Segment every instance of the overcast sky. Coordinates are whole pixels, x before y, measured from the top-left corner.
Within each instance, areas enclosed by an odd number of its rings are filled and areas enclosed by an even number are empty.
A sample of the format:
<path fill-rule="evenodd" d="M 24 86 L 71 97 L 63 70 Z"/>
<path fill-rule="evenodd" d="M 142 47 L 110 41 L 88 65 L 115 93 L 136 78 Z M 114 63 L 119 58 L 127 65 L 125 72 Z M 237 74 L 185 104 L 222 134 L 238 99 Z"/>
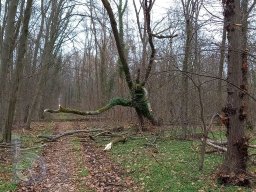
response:
<path fill-rule="evenodd" d="M 174 5 L 174 2 L 178 0 L 156 0 L 151 14 L 152 18 L 152 22 L 156 22 L 161 20 L 162 18 L 166 16 L 167 11 L 174 7 L 178 4 Z M 208 20 L 208 18 L 213 16 L 211 14 L 215 15 L 215 14 L 219 16 L 220 17 L 222 17 L 221 2 L 218 0 L 212 0 L 208 2 L 206 2 L 204 7 L 202 7 L 201 11 L 200 11 L 202 15 L 200 19 L 203 21 L 204 20 Z M 219 27 L 218 27 L 215 22 L 214 27 L 210 26 L 211 24 L 205 27 L 202 30 L 206 32 L 204 33 L 208 35 L 206 36 L 212 36 L 212 39 L 214 39 L 218 41 L 219 37 L 216 32 L 217 31 L 213 32 L 213 30 L 220 30 L 221 28 L 221 23 L 219 23 Z M 129 17 L 128 17 L 131 21 L 136 27 L 136 20 L 135 13 L 133 5 L 133 0 L 128 0 Z M 77 43 L 80 44 L 81 50 L 83 46 L 84 37 L 84 33 L 82 33 L 77 36 Z M 116 7 L 114 3 L 111 3 L 111 5 L 114 10 L 115 13 L 116 11 Z M 212 17 L 212 21 L 206 22 L 209 23 L 214 23 L 213 19 L 217 19 Z M 139 0 L 135 0 L 136 3 L 138 3 L 137 8 L 139 8 Z M 174 20 L 180 19 L 183 20 L 183 18 L 174 18 Z M 141 22 L 143 16 L 141 14 Z M 211 13 L 210 15 L 207 11 L 211 12 Z M 81 25 L 81 30 L 83 30 L 83 28 Z M 71 44 L 67 45 L 71 47 Z M 221 21 L 220 18 L 219 21 Z M 175 21 L 174 24 L 175 26 Z M 79 26 L 78 29 L 80 28 Z"/>

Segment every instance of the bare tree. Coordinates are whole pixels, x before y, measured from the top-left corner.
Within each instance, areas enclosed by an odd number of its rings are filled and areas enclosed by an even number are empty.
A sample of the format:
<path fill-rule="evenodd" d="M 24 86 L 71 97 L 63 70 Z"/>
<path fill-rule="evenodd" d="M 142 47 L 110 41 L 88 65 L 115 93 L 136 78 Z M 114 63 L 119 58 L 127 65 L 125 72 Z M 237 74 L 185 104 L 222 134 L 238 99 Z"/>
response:
<path fill-rule="evenodd" d="M 30 128 L 31 121 L 38 103 L 41 103 L 44 90 L 44 87 L 48 72 L 52 64 L 57 56 L 61 46 L 66 36 L 66 30 L 70 21 L 70 16 L 75 6 L 70 6 L 66 13 L 64 6 L 66 2 L 65 0 L 60 0 L 58 1 L 51 1 L 51 10 L 50 15 L 46 22 L 47 24 L 46 26 L 43 51 L 41 56 L 42 70 L 40 75 L 35 89 L 35 93 L 31 101 L 26 123 L 26 128 Z M 42 16 L 46 15 L 44 12 Z M 39 41 L 36 43 L 40 43 Z"/>
<path fill-rule="evenodd" d="M 191 61 L 192 51 L 191 52 L 193 40 L 195 33 L 194 35 L 194 30 L 198 30 L 197 28 L 195 29 L 195 23 L 194 19 L 198 17 L 199 13 L 199 9 L 198 9 L 200 2 L 199 0 L 182 0 L 182 4 L 185 23 L 185 40 L 184 57 L 183 62 L 182 69 L 185 73 L 189 72 L 189 69 Z M 185 138 L 187 137 L 188 127 L 188 111 L 189 91 L 188 93 L 189 85 L 189 80 L 187 75 L 183 75 L 182 78 L 182 84 L 181 105 L 181 114 L 180 114 L 183 133 L 183 137 Z"/>
<path fill-rule="evenodd" d="M 27 47 L 28 33 L 28 29 L 31 13 L 33 0 L 28 0 L 27 3 L 22 23 L 22 28 L 21 35 L 19 41 L 18 51 L 16 63 L 15 74 L 14 80 L 12 84 L 10 95 L 10 99 L 7 111 L 7 116 L 6 121 L 4 126 L 3 137 L 3 141 L 7 143 L 11 143 L 11 130 L 13 122 L 16 104 L 19 89 L 20 85 L 20 80 L 23 73 L 24 64 L 23 60 L 26 52 Z"/>
<path fill-rule="evenodd" d="M 3 122 L 4 118 L 5 102 L 6 96 L 3 94 L 5 93 L 7 80 L 8 70 L 11 64 L 12 60 L 13 46 L 15 39 L 14 40 L 15 32 L 15 18 L 19 1 L 17 0 L 11 0 L 7 3 L 6 1 L 6 6 L 8 6 L 8 8 L 6 11 L 6 15 L 7 21 L 6 19 L 6 24 L 4 24 L 4 31 L 2 31 L 2 33 L 4 37 L 1 52 L 0 81 L 0 88 L 1 86 L 0 93 L 0 114 L 2 118 L 1 120 L 0 118 L 0 126 Z"/>
<path fill-rule="evenodd" d="M 153 6 L 153 0 L 148 1 L 144 1 L 144 5 L 147 31 L 148 35 L 148 40 L 151 50 L 149 61 L 147 68 L 145 72 L 145 76 L 141 81 L 140 75 L 140 71 L 138 70 L 137 76 L 135 81 L 132 79 L 128 62 L 127 58 L 125 56 L 125 51 L 124 47 L 120 38 L 120 32 L 118 31 L 117 24 L 113 11 L 110 4 L 107 0 L 101 0 L 108 14 L 110 21 L 111 26 L 115 40 L 117 49 L 124 73 L 126 81 L 132 99 L 115 98 L 110 101 L 107 105 L 95 111 L 87 111 L 83 112 L 76 110 L 65 108 L 60 106 L 58 110 L 53 110 L 47 109 L 46 112 L 57 113 L 72 113 L 82 115 L 94 115 L 99 114 L 117 105 L 128 107 L 133 107 L 136 111 L 140 121 L 143 130 L 143 119 L 144 117 L 151 121 L 152 124 L 157 124 L 157 122 L 153 116 L 148 99 L 147 92 L 144 87 L 149 77 L 155 59 L 155 55 L 156 51 L 153 41 L 153 34 L 151 28 L 151 22 L 150 13 Z M 169 37 L 172 38 L 172 36 Z"/>

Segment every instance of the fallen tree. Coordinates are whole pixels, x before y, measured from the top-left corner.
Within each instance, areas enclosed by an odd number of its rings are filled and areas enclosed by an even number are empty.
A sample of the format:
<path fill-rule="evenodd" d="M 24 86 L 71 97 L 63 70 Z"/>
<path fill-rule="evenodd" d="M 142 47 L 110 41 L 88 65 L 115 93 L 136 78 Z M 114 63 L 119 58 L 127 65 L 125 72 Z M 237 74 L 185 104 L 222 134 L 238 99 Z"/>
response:
<path fill-rule="evenodd" d="M 120 137 L 118 137 L 114 139 L 109 143 L 105 145 L 104 151 L 106 151 L 111 150 L 113 145 L 120 142 L 125 143 L 128 137 L 122 136 Z"/>
<path fill-rule="evenodd" d="M 89 133 L 102 131 L 102 129 L 95 129 L 91 130 L 74 130 L 61 133 L 60 133 L 56 135 L 39 135 L 38 138 L 41 138 L 45 140 L 46 141 L 52 141 L 50 142 L 56 141 L 60 138 L 65 136 L 69 136 L 79 133 Z"/>
<path fill-rule="evenodd" d="M 138 116 L 141 126 L 141 130 L 144 130 L 144 118 L 148 119 L 153 125 L 158 125 L 158 123 L 154 117 L 148 97 L 147 90 L 145 89 L 145 85 L 150 75 L 152 67 L 154 63 L 156 51 L 153 41 L 153 37 L 158 38 L 172 38 L 178 35 L 170 35 L 166 36 L 156 35 L 153 34 L 151 28 L 151 18 L 150 13 L 153 6 L 154 2 L 153 0 L 145 1 L 143 7 L 145 14 L 145 27 L 146 25 L 148 43 L 150 48 L 150 56 L 148 60 L 147 68 L 143 72 L 144 76 L 142 78 L 140 75 L 140 69 L 138 69 L 137 76 L 135 80 L 132 79 L 129 67 L 127 58 L 125 55 L 125 48 L 122 36 L 121 37 L 120 32 L 117 28 L 117 23 L 111 6 L 108 0 L 101 0 L 106 10 L 109 17 L 111 26 L 115 41 L 119 57 L 121 68 L 123 72 L 127 85 L 129 89 L 131 99 L 117 98 L 113 98 L 108 104 L 101 108 L 97 110 L 93 111 L 80 111 L 73 109 L 65 108 L 60 105 L 58 110 L 46 109 L 45 112 L 54 113 L 71 113 L 81 115 L 97 115 L 106 111 L 117 105 L 126 107 L 130 107 L 134 108 Z"/>
<path fill-rule="evenodd" d="M 206 139 L 206 144 L 218 150 L 219 151 L 226 152 L 227 150 L 227 148 L 223 146 L 221 146 L 215 143 L 220 143 L 210 139 Z"/>
<path fill-rule="evenodd" d="M 218 150 L 225 152 L 227 151 L 227 147 L 226 147 L 228 143 L 226 142 L 228 141 L 217 141 L 210 139 L 206 139 L 206 144 Z M 247 147 L 252 148 L 256 148 L 256 145 L 253 145 L 247 144 Z"/>
<path fill-rule="evenodd" d="M 88 133 L 101 132 L 93 136 L 90 134 L 86 136 L 95 141 L 95 138 L 102 135 L 105 135 L 105 133 L 112 133 L 108 131 L 104 131 L 101 129 L 93 129 L 91 130 L 76 130 L 68 131 L 54 135 L 39 135 L 38 138 L 42 138 L 44 140 L 42 141 L 50 142 L 54 142 L 63 137 L 68 136 L 72 136 L 79 133 Z M 129 133 L 127 136 L 123 135 L 116 135 L 114 136 L 115 138 L 111 140 L 108 144 L 106 144 L 104 151 L 111 150 L 112 146 L 117 143 L 121 142 L 123 143 L 130 137 Z M 44 146 L 46 145 L 41 145 Z"/>

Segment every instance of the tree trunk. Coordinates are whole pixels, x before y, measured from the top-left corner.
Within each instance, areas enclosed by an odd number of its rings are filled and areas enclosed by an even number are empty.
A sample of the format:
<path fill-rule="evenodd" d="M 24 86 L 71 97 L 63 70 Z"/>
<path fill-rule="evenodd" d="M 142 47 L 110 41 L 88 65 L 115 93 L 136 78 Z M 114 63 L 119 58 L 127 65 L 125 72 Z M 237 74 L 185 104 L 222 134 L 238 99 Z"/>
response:
<path fill-rule="evenodd" d="M 54 61 L 53 58 L 55 57 L 54 53 L 54 49 L 56 52 L 57 48 L 56 42 L 59 35 L 60 37 L 60 23 L 58 22 L 59 16 L 63 13 L 61 8 L 65 2 L 61 1 L 52 1 L 51 4 L 51 10 L 49 18 L 49 22 L 45 22 L 47 23 L 45 33 L 45 39 L 44 41 L 45 43 L 42 55 L 42 71 L 41 73 L 35 89 L 35 93 L 32 99 L 30 106 L 27 120 L 26 124 L 26 128 L 29 129 L 35 109 L 37 105 L 41 95 L 45 85 L 44 85 L 51 63 L 55 62 Z M 42 13 L 42 17 L 47 14 L 46 13 Z M 62 43 L 60 39 L 58 45 Z M 65 22 L 67 21 L 62 21 Z"/>
<path fill-rule="evenodd" d="M 219 101 L 218 106 L 219 109 L 223 108 L 222 107 L 222 85 L 223 71 L 225 55 L 226 35 L 227 37 L 226 28 L 226 21 L 224 20 L 226 20 L 224 17 L 223 29 L 222 36 L 222 40 L 220 50 L 220 58 L 219 63 L 218 76 L 220 79 L 218 80 L 217 91 L 218 96 L 217 94 L 217 100 Z"/>
<path fill-rule="evenodd" d="M 228 36 L 228 78 L 227 93 L 228 91 L 226 107 L 223 110 L 227 119 L 226 123 L 228 144 L 227 145 L 227 151 L 219 177 L 220 181 L 224 184 L 248 185 L 250 184 L 248 178 L 246 178 L 246 166 L 248 158 L 248 153 L 247 140 L 245 133 L 245 126 L 247 115 L 247 98 L 246 94 L 247 90 L 247 73 L 248 69 L 247 58 L 247 50 L 243 50 L 242 25 L 240 0 L 227 0 L 224 5 L 225 6 L 225 10 L 224 14 L 227 22 L 226 28 Z M 238 89 L 232 85 L 234 85 L 241 88 Z"/>
<path fill-rule="evenodd" d="M 181 106 L 181 124 L 183 133 L 183 137 L 186 138 L 188 133 L 187 134 L 188 130 L 188 95 L 188 78 L 187 74 L 189 65 L 189 62 L 191 54 L 191 50 L 192 34 L 192 25 L 190 19 L 187 19 L 186 22 L 186 33 L 185 50 L 185 54 L 183 62 L 182 71 L 186 74 L 183 74 L 182 79 L 182 87 Z"/>
<path fill-rule="evenodd" d="M 0 116 L 4 118 L 0 118 L 0 125 L 2 128 L 2 122 L 5 118 L 4 113 L 5 108 L 6 110 L 6 106 L 4 105 L 5 101 L 6 98 L 4 94 L 6 89 L 6 85 L 7 79 L 8 69 L 10 65 L 12 56 L 12 42 L 14 41 L 15 27 L 15 17 L 17 12 L 17 8 L 19 1 L 17 0 L 10 0 L 9 3 L 8 8 L 7 19 L 5 28 L 5 32 L 2 33 L 5 34 L 5 38 L 4 38 L 2 47 L 1 51 L 1 55 L 0 76 Z"/>
<path fill-rule="evenodd" d="M 11 130 L 13 122 L 15 112 L 15 108 L 17 99 L 18 92 L 20 84 L 20 80 L 23 73 L 24 64 L 23 60 L 26 52 L 28 35 L 28 30 L 29 22 L 31 14 L 32 6 L 32 1 L 34 0 L 28 0 L 24 14 L 23 25 L 21 33 L 21 35 L 18 50 L 15 73 L 14 81 L 12 85 L 11 90 L 10 99 L 7 112 L 7 117 L 4 128 L 3 133 L 3 141 L 7 143 L 11 143 Z"/>

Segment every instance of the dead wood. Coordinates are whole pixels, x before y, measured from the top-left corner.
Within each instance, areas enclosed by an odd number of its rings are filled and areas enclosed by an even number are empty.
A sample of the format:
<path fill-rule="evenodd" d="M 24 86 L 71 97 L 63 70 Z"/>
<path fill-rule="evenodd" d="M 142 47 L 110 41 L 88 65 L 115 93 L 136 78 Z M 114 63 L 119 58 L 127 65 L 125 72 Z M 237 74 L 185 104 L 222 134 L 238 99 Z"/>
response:
<path fill-rule="evenodd" d="M 126 142 L 128 137 L 124 136 L 120 136 L 122 137 L 118 137 L 112 140 L 112 141 L 107 144 L 106 145 L 104 151 L 106 151 L 111 150 L 113 145 L 119 142 L 125 143 Z"/>
<path fill-rule="evenodd" d="M 225 146 L 227 145 L 227 141 L 217 141 L 209 139 L 207 139 L 206 142 L 208 145 L 214 147 L 214 148 L 224 152 L 228 151 L 227 150 L 227 148 Z M 248 145 L 250 144 L 246 145 L 251 148 L 256 148 L 256 145 Z"/>
<path fill-rule="evenodd" d="M 116 138 L 111 141 L 114 145 L 115 144 L 119 142 L 125 143 L 127 141 L 127 137 L 123 136 Z"/>
<path fill-rule="evenodd" d="M 39 135 L 38 138 L 41 138 L 45 140 L 45 141 L 49 141 L 52 142 L 57 140 L 62 137 L 66 136 L 70 136 L 78 133 L 90 133 L 94 132 L 103 131 L 102 129 L 94 129 L 92 130 L 77 130 L 69 131 L 62 133 L 60 133 L 56 135 L 48 135 L 50 136 L 43 135 Z"/>
<path fill-rule="evenodd" d="M 219 150 L 215 149 L 211 150 L 206 150 L 205 153 L 208 154 L 216 153 L 221 152 Z"/>
<path fill-rule="evenodd" d="M 246 145 L 250 148 L 256 148 L 256 145 Z"/>
<path fill-rule="evenodd" d="M 227 145 L 227 141 L 217 141 L 219 140 L 215 141 L 217 140 L 207 139 L 208 141 L 216 145 L 224 146 Z"/>
<path fill-rule="evenodd" d="M 220 150 L 218 151 L 226 152 L 227 150 L 227 148 L 213 143 L 210 141 L 212 141 L 214 140 L 206 139 L 206 144 L 214 148 Z"/>

